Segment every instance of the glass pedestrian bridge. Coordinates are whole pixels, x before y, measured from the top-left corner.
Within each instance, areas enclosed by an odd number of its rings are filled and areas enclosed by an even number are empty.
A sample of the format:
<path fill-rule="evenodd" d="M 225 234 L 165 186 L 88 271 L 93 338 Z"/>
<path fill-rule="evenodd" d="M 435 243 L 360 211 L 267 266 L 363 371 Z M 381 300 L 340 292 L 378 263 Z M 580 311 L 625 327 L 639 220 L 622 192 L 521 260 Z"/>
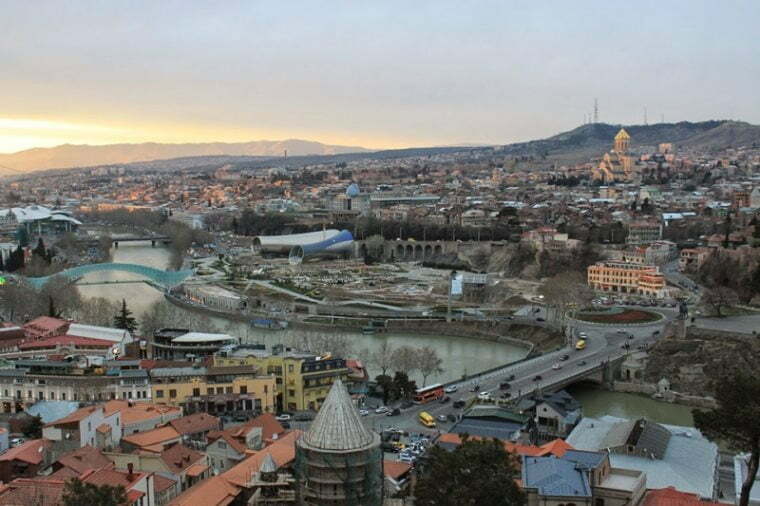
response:
<path fill-rule="evenodd" d="M 42 277 L 29 277 L 25 279 L 38 289 L 45 285 L 50 279 L 57 276 L 61 276 L 74 281 L 89 273 L 111 271 L 127 272 L 146 277 L 146 280 L 165 288 L 169 288 L 178 285 L 193 274 L 192 270 L 167 271 L 143 265 L 124 263 L 96 263 L 70 268 L 50 276 Z"/>

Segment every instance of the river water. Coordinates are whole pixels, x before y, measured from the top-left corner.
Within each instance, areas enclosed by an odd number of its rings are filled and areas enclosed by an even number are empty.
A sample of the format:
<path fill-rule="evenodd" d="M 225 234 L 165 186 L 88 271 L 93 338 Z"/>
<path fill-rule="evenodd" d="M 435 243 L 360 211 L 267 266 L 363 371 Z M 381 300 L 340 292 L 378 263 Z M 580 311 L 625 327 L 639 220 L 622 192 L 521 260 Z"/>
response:
<path fill-rule="evenodd" d="M 436 349 L 443 362 L 442 367 L 445 372 L 427 379 L 428 384 L 456 379 L 465 374 L 471 374 L 521 359 L 526 355 L 527 350 L 521 347 L 460 337 L 440 336 L 423 336 L 401 333 L 366 335 L 359 333 L 346 334 L 352 341 L 353 350 L 360 356 L 365 356 L 379 347 L 382 342 L 387 340 L 392 346 L 409 345 L 417 347 L 430 346 Z M 161 292 L 144 283 L 128 284 L 90 285 L 78 287 L 84 297 L 102 297 L 119 302 L 125 298 L 129 307 L 138 318 L 153 305 L 165 300 Z M 295 338 L 295 330 L 272 331 L 254 328 L 242 322 L 235 322 L 222 318 L 211 318 L 220 332 L 227 332 L 242 338 L 242 342 L 266 344 L 268 348 L 275 344 L 291 344 Z M 112 261 L 116 263 L 133 263 L 163 269 L 168 265 L 170 254 L 166 248 L 139 243 L 123 243 L 112 251 Z M 117 281 L 141 279 L 137 274 L 113 271 L 92 273 L 85 276 L 84 281 Z M 369 372 L 372 377 L 380 372 L 370 368 Z M 422 377 L 411 377 L 421 384 Z"/>
<path fill-rule="evenodd" d="M 426 336 L 398 333 L 368 335 L 353 333 L 348 335 L 354 343 L 354 351 L 362 355 L 377 349 L 384 340 L 388 340 L 392 346 L 409 345 L 418 347 L 430 346 L 436 349 L 443 362 L 442 366 L 445 372 L 436 377 L 428 377 L 428 383 L 454 380 L 465 374 L 471 374 L 521 359 L 525 356 L 526 350 L 520 347 L 459 337 L 443 336 Z M 688 426 L 694 425 L 689 407 L 661 402 L 641 395 L 610 392 L 585 384 L 571 386 L 569 392 L 582 403 L 585 416 L 595 417 L 607 414 L 627 418 L 646 417 L 651 420 L 663 423 Z M 161 292 L 144 283 L 79 286 L 79 291 L 86 297 L 102 297 L 119 302 L 124 298 L 131 309 L 138 317 L 153 305 L 165 300 Z M 151 247 L 149 243 L 124 243 L 112 251 L 113 262 L 140 264 L 163 269 L 169 264 L 170 252 L 164 247 Z M 265 344 L 269 347 L 274 344 L 291 343 L 296 331 L 271 331 L 253 328 L 243 323 L 230 321 L 222 318 L 212 318 L 220 332 L 228 332 L 240 337 L 244 342 Z M 101 272 L 88 274 L 84 281 L 107 281 L 140 279 L 138 275 L 122 272 Z M 380 371 L 372 370 L 370 365 L 370 373 L 372 377 Z M 413 376 L 419 383 L 422 378 Z"/>

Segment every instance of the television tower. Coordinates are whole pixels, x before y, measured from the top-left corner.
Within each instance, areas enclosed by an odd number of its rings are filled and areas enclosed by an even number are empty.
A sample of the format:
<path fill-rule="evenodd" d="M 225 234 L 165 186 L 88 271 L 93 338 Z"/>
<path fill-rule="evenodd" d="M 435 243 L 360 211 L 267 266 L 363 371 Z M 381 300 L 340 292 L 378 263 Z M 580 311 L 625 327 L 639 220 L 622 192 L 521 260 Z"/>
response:
<path fill-rule="evenodd" d="M 596 97 L 594 100 L 593 123 L 594 122 L 595 124 L 598 123 L 598 101 Z"/>

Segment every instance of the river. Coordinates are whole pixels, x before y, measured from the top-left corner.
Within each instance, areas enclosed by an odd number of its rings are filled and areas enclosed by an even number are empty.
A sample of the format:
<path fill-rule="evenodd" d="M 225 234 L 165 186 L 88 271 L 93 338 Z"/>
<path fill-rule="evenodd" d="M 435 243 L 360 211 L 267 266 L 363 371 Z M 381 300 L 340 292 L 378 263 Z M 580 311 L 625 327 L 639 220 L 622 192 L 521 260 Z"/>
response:
<path fill-rule="evenodd" d="M 408 345 L 417 347 L 432 346 L 442 360 L 443 373 L 428 378 L 427 383 L 443 382 L 459 378 L 465 374 L 471 374 L 521 359 L 526 355 L 527 350 L 521 347 L 460 337 L 442 336 L 421 336 L 408 333 L 395 333 L 368 335 L 360 333 L 345 334 L 354 342 L 352 350 L 362 357 L 376 349 L 386 340 L 393 346 Z M 119 302 L 125 298 L 129 307 L 138 318 L 153 305 L 165 300 L 161 292 L 144 283 L 128 284 L 90 285 L 78 287 L 84 297 L 102 297 Z M 170 253 L 166 248 L 138 242 L 121 244 L 112 250 L 112 261 L 116 263 L 133 263 L 164 269 L 168 265 Z M 283 343 L 288 344 L 292 343 L 298 330 L 271 331 L 253 328 L 241 322 L 235 322 L 222 318 L 211 318 L 218 330 L 241 337 L 243 342 L 271 345 Z M 135 274 L 115 271 L 86 274 L 84 281 L 111 281 L 141 279 Z M 372 377 L 380 372 L 369 366 L 369 372 Z M 412 378 L 421 383 L 422 378 L 414 374 Z"/>
<path fill-rule="evenodd" d="M 436 349 L 443 362 L 444 374 L 428 378 L 428 383 L 447 381 L 521 359 L 525 356 L 526 350 L 520 347 L 459 337 L 443 336 L 423 336 L 401 333 L 366 335 L 359 333 L 346 334 L 355 342 L 353 351 L 366 356 L 365 350 L 373 351 L 386 339 L 393 345 L 431 346 Z M 607 414 L 620 417 L 631 418 L 645 417 L 658 422 L 679 425 L 694 426 L 690 408 L 684 406 L 662 402 L 640 395 L 610 392 L 587 384 L 578 384 L 569 388 L 570 393 L 581 402 L 585 416 L 597 417 Z M 86 297 L 102 297 L 119 302 L 124 298 L 135 314 L 139 316 L 153 305 L 164 300 L 163 294 L 146 283 L 79 286 L 79 291 Z M 112 250 L 113 262 L 140 264 L 163 269 L 169 264 L 170 252 L 164 247 L 151 247 L 149 243 L 124 243 Z M 296 331 L 270 331 L 253 328 L 243 323 L 230 321 L 222 318 L 212 318 L 220 332 L 229 332 L 240 337 L 244 342 L 265 344 L 269 347 L 274 344 L 291 343 Z M 120 272 L 101 272 L 88 274 L 85 281 L 107 281 L 139 279 L 135 274 Z M 379 372 L 370 368 L 370 375 L 374 377 Z M 422 378 L 413 376 L 419 383 Z"/>

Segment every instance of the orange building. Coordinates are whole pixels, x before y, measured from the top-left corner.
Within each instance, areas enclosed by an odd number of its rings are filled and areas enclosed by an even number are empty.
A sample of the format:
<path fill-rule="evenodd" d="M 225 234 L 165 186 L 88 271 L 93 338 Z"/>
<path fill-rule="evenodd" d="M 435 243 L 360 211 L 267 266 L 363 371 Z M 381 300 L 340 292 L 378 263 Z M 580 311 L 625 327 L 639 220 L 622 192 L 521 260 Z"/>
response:
<path fill-rule="evenodd" d="M 643 295 L 656 298 L 661 298 L 665 296 L 665 279 L 657 266 L 639 264 L 624 262 L 599 262 L 587 268 L 587 282 L 593 289 L 601 291 Z"/>

